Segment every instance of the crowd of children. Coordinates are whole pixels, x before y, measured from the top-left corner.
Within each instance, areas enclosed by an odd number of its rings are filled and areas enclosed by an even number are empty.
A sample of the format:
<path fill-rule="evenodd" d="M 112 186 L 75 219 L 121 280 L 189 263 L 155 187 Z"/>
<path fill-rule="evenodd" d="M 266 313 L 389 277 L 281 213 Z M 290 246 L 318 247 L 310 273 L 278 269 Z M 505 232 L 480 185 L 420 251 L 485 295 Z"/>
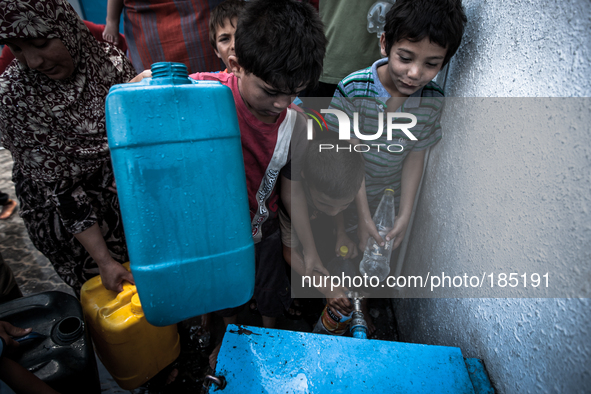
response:
<path fill-rule="evenodd" d="M 313 235 L 316 219 L 321 216 L 329 218 L 334 236 L 334 251 L 343 245 L 349 247 L 347 257 L 356 258 L 370 236 L 383 243 L 371 218 L 385 189 L 392 188 L 396 193 L 397 224 L 385 237 L 386 241 L 394 239 L 394 248 L 398 247 L 405 236 L 422 172 L 425 150 L 438 142 L 442 136 L 440 124 L 443 92 L 432 80 L 458 49 L 466 20 L 460 0 L 397 0 L 387 15 L 385 30 L 379 42 L 383 58 L 348 76 L 338 83 L 330 107 L 350 114 L 359 113 L 361 134 L 376 134 L 380 112 L 404 112 L 414 114 L 418 120 L 412 131 L 417 140 L 411 140 L 399 129 L 392 137 L 403 149 L 396 152 L 370 150 L 361 154 L 354 147 L 361 142 L 351 130 L 351 141 L 337 141 L 339 123 L 335 115 L 326 114 L 326 120 L 338 150 L 322 151 L 317 140 L 309 142 L 307 117 L 301 109 L 292 104 L 293 99 L 304 91 L 314 91 L 322 73 L 327 39 L 317 10 L 305 2 L 293 0 L 226 0 L 212 10 L 209 22 L 209 41 L 215 53 L 225 65 L 226 70 L 192 73 L 191 79 L 218 81 L 232 90 L 239 122 L 256 254 L 256 272 L 253 305 L 260 312 L 264 327 L 274 327 L 276 318 L 293 306 L 285 261 L 300 276 L 328 275 Z M 35 65 L 19 46 L 26 48 L 27 37 L 0 35 L 0 39 L 14 52 L 23 68 L 38 69 L 52 80 L 57 71 Z M 320 291 L 332 309 L 346 315 L 352 310 L 344 288 L 329 290 L 321 287 Z M 217 311 L 226 324 L 236 323 L 240 307 Z M 106 40 L 114 42 L 116 35 L 112 14 L 104 34 Z M 3 141 L 15 156 L 17 147 L 7 134 L 3 135 Z M 75 236 L 92 253 L 91 241 Z M 385 134 L 373 143 L 389 144 Z M 218 347 L 210 359 L 212 368 L 215 364 Z M 346 233 L 357 224 L 357 234 Z M 75 232 L 87 229 L 71 227 L 68 231 Z M 151 74 L 143 72 L 135 81 Z M 122 12 L 118 5 L 111 12 Z M 6 83 L 0 80 L 0 87 L 6 88 Z M 47 0 L 29 0 L 41 3 Z"/>

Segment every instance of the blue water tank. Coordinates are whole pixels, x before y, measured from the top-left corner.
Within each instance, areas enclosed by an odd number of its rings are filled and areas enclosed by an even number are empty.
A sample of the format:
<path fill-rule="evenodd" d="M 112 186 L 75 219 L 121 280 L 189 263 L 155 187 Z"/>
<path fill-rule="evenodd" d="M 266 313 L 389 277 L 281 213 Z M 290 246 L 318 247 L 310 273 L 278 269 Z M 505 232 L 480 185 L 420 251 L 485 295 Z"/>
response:
<path fill-rule="evenodd" d="M 388 393 L 394 394 L 495 394 L 482 360 L 474 359 L 464 359 L 459 348 L 356 338 L 244 326 L 229 325 L 224 335 L 213 378 L 206 378 L 204 385 L 210 388 L 204 392 L 214 393 L 233 394 L 281 393 L 292 394 L 303 393 L 358 394 Z"/>
<path fill-rule="evenodd" d="M 244 166 L 237 115 L 231 90 L 217 82 L 188 79 L 186 66 L 180 63 L 157 63 L 152 66 L 152 77 L 137 83 L 117 85 L 111 88 L 106 100 L 106 113 L 108 137 L 132 271 L 146 318 L 152 325 L 165 326 L 208 312 L 241 305 L 249 300 L 254 291 L 254 246 L 252 238 Z"/>

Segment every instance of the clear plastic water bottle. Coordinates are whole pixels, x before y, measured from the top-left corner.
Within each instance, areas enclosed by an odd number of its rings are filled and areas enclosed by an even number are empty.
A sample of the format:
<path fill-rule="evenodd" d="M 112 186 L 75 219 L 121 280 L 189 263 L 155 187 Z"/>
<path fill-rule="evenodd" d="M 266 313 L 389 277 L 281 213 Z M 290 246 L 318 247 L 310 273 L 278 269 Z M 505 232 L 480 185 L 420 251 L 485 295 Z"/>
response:
<path fill-rule="evenodd" d="M 379 1 L 373 4 L 370 8 L 367 15 L 367 29 L 369 33 L 377 33 L 378 40 L 379 39 L 384 30 L 387 12 L 390 10 L 395 0 L 391 0 L 387 1 Z"/>
<path fill-rule="evenodd" d="M 336 311 L 332 311 L 327 304 L 313 330 L 313 333 L 336 335 L 342 335 L 346 332 L 352 317 L 352 313 L 345 316 Z M 341 246 L 339 250 L 339 256 L 332 260 L 326 265 L 331 275 L 336 276 L 344 275 L 353 277 L 356 273 L 351 261 L 345 258 L 348 252 L 347 246 Z"/>
<path fill-rule="evenodd" d="M 361 274 L 369 277 L 376 276 L 381 283 L 388 275 L 390 271 L 390 259 L 392 250 L 393 240 L 386 242 L 384 246 L 380 246 L 371 236 L 368 240 L 364 254 L 359 267 Z M 386 189 L 382 198 L 374 215 L 373 220 L 381 237 L 385 242 L 385 237 L 390 230 L 394 227 L 395 217 L 395 204 L 394 191 L 391 189 Z"/>

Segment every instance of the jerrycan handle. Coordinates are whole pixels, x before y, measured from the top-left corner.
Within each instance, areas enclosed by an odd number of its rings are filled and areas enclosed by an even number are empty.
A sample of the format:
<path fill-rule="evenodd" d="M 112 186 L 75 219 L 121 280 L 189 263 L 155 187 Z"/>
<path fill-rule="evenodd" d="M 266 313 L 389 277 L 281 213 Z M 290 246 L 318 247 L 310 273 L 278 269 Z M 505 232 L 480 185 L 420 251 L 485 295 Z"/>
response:
<path fill-rule="evenodd" d="M 190 84 L 192 83 L 188 76 L 187 66 L 183 63 L 171 62 L 158 62 L 151 65 L 152 78 L 149 85 L 168 85 L 172 84 L 175 85 Z"/>
<path fill-rule="evenodd" d="M 136 286 L 130 283 L 131 282 L 124 281 L 122 285 L 123 289 L 122 291 L 117 294 L 116 298 L 118 302 L 124 301 L 122 300 L 129 297 L 131 292 L 131 295 L 135 294 L 137 291 Z"/>
<path fill-rule="evenodd" d="M 123 290 L 117 294 L 115 298 L 114 298 L 99 309 L 99 314 L 102 316 L 109 316 L 124 305 L 129 304 L 134 295 L 137 294 L 136 286 L 128 282 L 123 282 Z"/>
<path fill-rule="evenodd" d="M 132 313 L 133 313 L 139 317 L 143 316 L 143 310 L 141 304 L 141 302 L 137 293 L 135 293 L 132 297 L 130 302 L 131 308 Z"/>
<path fill-rule="evenodd" d="M 143 311 L 140 299 L 137 290 L 136 286 L 128 282 L 123 282 L 123 291 L 117 295 L 117 300 L 119 304 L 125 303 L 129 303 L 131 307 L 132 312 L 139 317 L 143 315 Z"/>

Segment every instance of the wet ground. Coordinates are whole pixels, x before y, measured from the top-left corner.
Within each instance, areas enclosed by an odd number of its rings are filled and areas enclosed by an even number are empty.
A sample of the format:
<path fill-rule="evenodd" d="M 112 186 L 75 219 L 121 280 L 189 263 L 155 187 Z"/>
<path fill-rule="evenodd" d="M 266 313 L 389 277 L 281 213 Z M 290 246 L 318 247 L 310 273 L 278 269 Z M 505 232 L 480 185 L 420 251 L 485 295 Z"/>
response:
<path fill-rule="evenodd" d="M 203 376 L 212 372 L 209 368 L 208 357 L 215 345 L 221 342 L 224 330 L 222 319 L 212 313 L 210 324 L 210 335 L 203 335 L 200 316 L 178 324 L 181 338 L 181 353 L 174 365 L 166 369 L 141 388 L 136 389 L 131 393 L 201 393 Z M 58 277 L 48 260 L 34 248 L 28 237 L 23 223 L 17 212 L 7 220 L 0 220 L 0 252 L 8 265 L 12 268 L 19 286 L 25 296 L 51 290 L 56 290 L 73 294 L 70 288 Z M 394 317 L 390 300 L 369 299 L 369 310 L 377 330 L 370 338 L 385 340 L 397 340 Z M 284 317 L 278 318 L 276 328 L 297 331 L 311 331 L 323 308 L 322 301 L 317 299 L 302 299 L 301 303 L 302 315 L 298 321 Z M 12 161 L 10 154 L 7 150 L 0 150 L 0 190 L 9 194 L 11 198 L 16 199 L 11 179 Z M 106 394 L 129 393 L 129 391 L 120 389 L 99 361 L 99 370 L 102 392 Z M 239 317 L 239 324 L 261 326 L 261 315 L 253 314 L 246 307 Z M 173 366 L 179 369 L 179 375 L 173 383 L 165 385 L 166 378 Z"/>

